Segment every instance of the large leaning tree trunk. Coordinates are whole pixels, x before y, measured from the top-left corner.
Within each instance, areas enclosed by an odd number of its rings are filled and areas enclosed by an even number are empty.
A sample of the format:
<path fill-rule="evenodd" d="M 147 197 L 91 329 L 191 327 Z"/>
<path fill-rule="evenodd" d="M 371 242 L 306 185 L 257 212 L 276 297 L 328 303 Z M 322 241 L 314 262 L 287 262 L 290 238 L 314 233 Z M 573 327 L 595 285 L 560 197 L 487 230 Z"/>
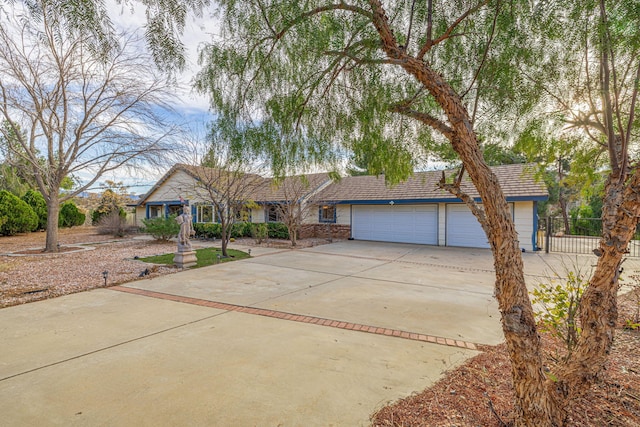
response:
<path fill-rule="evenodd" d="M 537 426 L 554 425 L 552 417 L 559 412 L 558 404 L 546 390 L 542 362 L 540 338 L 537 332 L 533 311 L 524 278 L 523 263 L 518 238 L 506 199 L 497 179 L 484 160 L 470 116 L 460 97 L 440 75 L 430 68 L 426 62 L 410 56 L 399 46 L 388 24 L 384 9 L 378 1 L 371 0 L 374 10 L 374 24 L 380 35 L 384 50 L 388 57 L 399 62 L 404 70 L 415 77 L 431 93 L 445 113 L 449 124 L 438 122 L 434 119 L 398 106 L 397 111 L 414 117 L 429 125 L 437 127 L 450 141 L 482 199 L 482 211 L 478 208 L 472 209 L 486 233 L 493 253 L 496 276 L 495 293 L 500 309 L 502 326 L 512 364 L 512 375 L 516 397 L 516 418 L 520 425 Z"/>
<path fill-rule="evenodd" d="M 603 221 L 603 235 L 597 253 L 599 257 L 595 271 L 582 297 L 580 306 L 582 333 L 569 361 L 560 368 L 558 383 L 549 383 L 550 390 L 561 394 L 564 399 L 572 399 L 583 393 L 598 379 L 612 346 L 617 318 L 617 292 L 619 288 L 618 281 L 622 263 L 629 242 L 635 233 L 640 215 L 640 175 L 636 168 L 630 176 L 612 173 L 606 183 L 602 217 Z"/>

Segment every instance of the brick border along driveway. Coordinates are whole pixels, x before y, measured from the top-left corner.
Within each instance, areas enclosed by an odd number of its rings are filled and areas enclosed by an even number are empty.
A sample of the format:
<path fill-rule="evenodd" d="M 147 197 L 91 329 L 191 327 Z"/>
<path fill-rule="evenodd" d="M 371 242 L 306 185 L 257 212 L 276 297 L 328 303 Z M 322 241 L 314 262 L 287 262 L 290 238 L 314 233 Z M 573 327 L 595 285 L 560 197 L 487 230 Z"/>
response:
<path fill-rule="evenodd" d="M 114 286 L 109 289 L 123 292 L 177 302 L 213 308 L 228 311 L 233 311 L 291 321 L 363 332 L 437 344 L 467 349 L 476 350 L 478 346 L 474 343 L 447 338 L 415 333 L 411 332 L 335 320 L 312 316 L 301 315 L 259 308 L 238 305 L 181 296 L 121 286 Z"/>
<path fill-rule="evenodd" d="M 186 271 L 179 275 L 133 282 L 110 289 L 160 299 L 278 319 L 419 341 L 466 349 L 477 349 L 479 345 L 494 344 L 502 341 L 497 304 L 492 295 L 494 280 L 490 250 L 358 241 L 344 241 L 337 243 L 296 250 L 254 249 L 254 257 L 239 262 Z"/>

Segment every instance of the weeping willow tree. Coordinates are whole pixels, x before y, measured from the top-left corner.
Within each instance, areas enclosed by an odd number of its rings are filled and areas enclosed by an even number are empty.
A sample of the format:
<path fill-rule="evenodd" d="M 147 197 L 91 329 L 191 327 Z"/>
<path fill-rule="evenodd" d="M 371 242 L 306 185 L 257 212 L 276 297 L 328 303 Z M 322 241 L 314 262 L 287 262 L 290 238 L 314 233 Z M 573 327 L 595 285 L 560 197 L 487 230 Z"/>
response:
<path fill-rule="evenodd" d="M 515 426 L 563 425 L 571 400 L 583 393 L 602 370 L 611 345 L 615 315 L 616 268 L 634 229 L 640 205 L 634 174 L 626 174 L 631 166 L 622 154 L 617 160 L 615 196 L 608 201 L 616 214 L 610 217 L 611 225 L 602 243 L 604 252 L 585 297 L 584 331 L 574 359 L 551 378 L 543 370 L 541 345 L 523 274 L 523 265 L 513 221 L 499 183 L 483 157 L 483 143 L 504 142 L 513 128 L 538 102 L 550 100 L 540 86 L 553 77 L 544 66 L 559 58 L 546 48 L 558 46 L 560 36 L 576 28 L 573 18 L 600 15 L 585 31 L 597 40 L 595 57 L 606 63 L 613 36 L 603 36 L 611 21 L 607 20 L 608 5 L 589 2 L 571 3 L 572 13 L 551 7 L 548 2 L 459 0 L 450 2 L 416 1 L 383 2 L 378 0 L 322 1 L 220 1 L 218 12 L 222 25 L 219 38 L 201 51 L 201 70 L 195 87 L 211 95 L 211 104 L 238 151 L 249 150 L 267 153 L 276 174 L 303 163 L 321 161 L 343 151 L 366 153 L 371 173 L 383 172 L 390 184 L 408 177 L 419 160 L 436 152 L 441 158 L 460 159 L 461 174 L 451 182 L 442 181 L 439 185 L 465 201 L 486 232 L 493 253 L 496 276 L 495 291 L 510 359 L 515 396 Z M 607 144 L 620 139 L 626 145 L 622 130 L 634 128 L 627 121 L 604 118 Z M 598 79 L 603 106 L 613 99 L 615 82 L 603 64 Z M 463 173 L 467 173 L 483 200 L 480 206 L 459 189 Z M 612 159 L 622 151 L 610 148 Z"/>

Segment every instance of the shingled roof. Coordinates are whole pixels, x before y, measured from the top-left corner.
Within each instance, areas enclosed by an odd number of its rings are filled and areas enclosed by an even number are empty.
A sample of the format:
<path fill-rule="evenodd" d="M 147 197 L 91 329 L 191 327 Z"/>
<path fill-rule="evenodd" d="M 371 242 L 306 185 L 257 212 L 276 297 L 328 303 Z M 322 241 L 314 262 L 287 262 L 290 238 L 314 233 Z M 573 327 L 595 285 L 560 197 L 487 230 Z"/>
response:
<path fill-rule="evenodd" d="M 295 186 L 301 187 L 301 191 L 297 192 L 298 196 L 311 194 L 319 189 L 330 181 L 328 173 L 321 173 L 302 175 L 287 177 L 280 181 L 272 178 L 266 178 L 256 174 L 246 173 L 243 178 L 252 182 L 242 190 L 246 192 L 245 196 L 254 201 L 259 203 L 280 202 L 287 200 L 287 189 L 290 194 Z M 182 171 L 191 176 L 194 180 L 214 184 L 216 180 L 225 173 L 223 170 L 205 167 L 182 164 L 176 164 L 166 173 L 156 183 L 145 195 L 140 198 L 138 204 L 143 204 L 148 197 L 159 188 L 177 171 Z"/>
<path fill-rule="evenodd" d="M 403 203 L 416 202 L 436 202 L 459 201 L 456 197 L 446 191 L 439 189 L 437 185 L 442 176 L 442 171 L 417 172 L 406 181 L 391 187 L 386 185 L 384 176 L 352 176 L 343 178 L 339 181 L 331 184 L 314 196 L 314 199 L 335 203 L 357 203 L 370 202 L 387 203 L 391 201 Z M 535 179 L 533 165 L 515 164 L 496 166 L 491 168 L 496 175 L 504 191 L 508 201 L 529 200 L 547 200 L 548 192 L 543 182 Z M 466 175 L 460 188 L 474 198 L 479 199 L 479 193 Z M 444 171 L 447 177 L 451 176 L 456 171 Z"/>
<path fill-rule="evenodd" d="M 330 180 L 328 173 L 321 173 L 304 175 L 308 195 L 318 191 L 312 199 L 326 203 L 387 203 L 391 201 L 399 203 L 460 201 L 448 192 L 438 188 L 437 185 L 442 176 L 442 171 L 417 172 L 405 182 L 390 187 L 386 185 L 384 176 L 350 176 L 326 185 Z M 513 164 L 492 167 L 504 191 L 508 201 L 529 200 L 547 200 L 548 193 L 544 183 L 535 179 L 533 165 Z M 266 178 L 253 174 L 247 174 L 246 178 L 255 182 L 249 190 L 251 199 L 259 203 L 280 202 L 288 199 L 285 194 L 286 188 L 290 188 L 294 180 L 299 180 L 301 176 L 289 177 L 278 183 L 273 178 Z M 138 203 L 141 204 L 177 170 L 182 170 L 197 180 L 209 176 L 213 169 L 196 166 L 177 164 L 168 171 Z M 479 200 L 479 194 L 466 175 L 461 186 L 463 191 Z M 451 170 L 444 173 L 448 177 L 456 172 Z"/>
<path fill-rule="evenodd" d="M 329 183 L 330 179 L 328 173 L 317 173 L 313 174 L 299 175 L 284 178 L 281 180 L 277 180 L 270 178 L 265 178 L 265 182 L 254 199 L 257 202 L 280 202 L 287 201 L 292 195 L 300 197 L 313 193 Z"/>

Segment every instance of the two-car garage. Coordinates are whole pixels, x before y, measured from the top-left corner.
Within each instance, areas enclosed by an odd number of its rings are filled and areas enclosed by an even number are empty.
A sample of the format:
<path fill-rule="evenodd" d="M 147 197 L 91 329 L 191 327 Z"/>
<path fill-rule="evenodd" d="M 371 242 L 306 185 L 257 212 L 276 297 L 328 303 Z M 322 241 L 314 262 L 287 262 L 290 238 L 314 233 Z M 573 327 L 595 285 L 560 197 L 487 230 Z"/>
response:
<path fill-rule="evenodd" d="M 440 243 L 449 246 L 488 248 L 487 238 L 479 223 L 465 204 L 422 204 L 408 205 L 398 204 L 386 205 L 352 205 L 352 238 L 359 240 L 365 240 L 435 245 L 439 244 L 439 207 L 445 209 L 446 224 L 445 229 L 446 241 Z"/>
<path fill-rule="evenodd" d="M 461 191 L 480 204 L 480 194 L 466 175 L 459 179 L 459 171 L 425 171 L 415 173 L 405 181 L 389 186 L 385 176 L 349 176 L 327 186 L 315 196 L 316 200 L 333 203 L 336 207 L 334 221 L 340 230 L 349 227 L 350 238 L 363 240 L 477 248 L 489 248 L 488 240 L 477 219 L 461 199 L 441 188 L 442 179 L 456 179 Z M 537 201 L 548 200 L 548 192 L 543 182 L 538 180 L 535 173 L 537 165 L 514 164 L 495 166 L 491 168 L 503 189 L 504 195 L 510 207 L 519 247 L 524 250 L 533 251 L 538 247 L 536 239 L 538 230 Z"/>

